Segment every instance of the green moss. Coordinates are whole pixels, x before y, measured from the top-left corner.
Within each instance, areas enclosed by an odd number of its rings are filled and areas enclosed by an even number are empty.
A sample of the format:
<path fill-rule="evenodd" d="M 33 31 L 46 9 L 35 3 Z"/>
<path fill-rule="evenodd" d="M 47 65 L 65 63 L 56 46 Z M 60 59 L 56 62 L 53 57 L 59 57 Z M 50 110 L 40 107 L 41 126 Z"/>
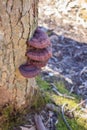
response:
<path fill-rule="evenodd" d="M 53 101 L 57 104 L 61 106 L 62 105 L 65 103 L 67 103 L 70 109 L 76 106 L 77 105 L 77 101 L 75 100 L 69 99 L 55 95 L 54 93 L 52 96 Z"/>
<path fill-rule="evenodd" d="M 53 93 L 50 88 L 50 84 L 46 81 L 42 80 L 41 77 L 37 77 L 37 82 L 39 86 L 41 89 L 42 91 L 43 89 L 48 96 L 49 94 L 49 99 L 51 99 L 56 103 L 54 104 L 62 106 L 65 102 L 66 103 L 68 104 L 68 108 L 66 108 L 70 110 L 73 109 L 76 105 L 77 107 L 77 105 L 80 101 L 81 97 L 78 96 L 74 94 L 72 94 L 69 96 L 73 96 L 75 98 L 74 100 L 62 97 L 59 96 Z M 87 130 L 87 120 L 80 117 L 76 117 L 72 119 L 71 119 L 67 117 L 66 118 L 67 120 L 72 129 L 73 130 L 78 130 L 76 129 L 81 130 Z M 54 82 L 55 85 L 60 93 L 69 95 L 69 93 L 69 92 L 66 88 L 64 84 L 64 82 L 60 81 L 56 82 Z M 58 130 L 67 130 L 67 128 L 62 118 L 62 114 L 60 113 L 58 117 L 59 123 L 56 125 L 57 129 Z M 75 112 L 79 112 L 80 108 L 79 106 L 75 111 Z"/>
<path fill-rule="evenodd" d="M 67 120 L 69 124 L 72 129 L 73 130 L 78 130 L 76 129 L 81 130 L 87 130 L 87 126 L 85 122 L 85 120 L 79 118 L 80 120 L 80 122 L 78 122 L 77 118 L 70 119 L 66 117 Z M 57 130 L 67 130 L 66 124 L 64 122 L 60 113 L 58 118 L 59 120 L 59 122 L 56 126 Z M 83 123 L 80 123 L 81 122 Z"/>
<path fill-rule="evenodd" d="M 37 94 L 35 96 L 34 100 L 32 102 L 32 107 L 31 105 L 32 110 L 37 111 L 39 111 L 50 101 L 49 94 L 45 93 L 42 91 L 38 90 Z"/>
<path fill-rule="evenodd" d="M 55 85 L 59 91 L 60 93 L 65 94 L 65 93 L 68 94 L 69 93 L 67 89 L 65 87 L 64 82 L 60 81 L 58 82 L 56 82 Z"/>
<path fill-rule="evenodd" d="M 50 88 L 50 87 L 49 83 L 43 80 L 42 80 L 40 76 L 39 75 L 36 79 L 37 83 L 41 90 L 49 90 Z"/>
<path fill-rule="evenodd" d="M 38 111 L 45 105 L 45 101 L 43 97 L 42 97 L 40 92 L 38 92 L 35 96 L 35 98 L 32 102 L 32 106 L 31 107 L 34 111 Z"/>
<path fill-rule="evenodd" d="M 66 94 L 70 95 L 69 92 L 69 90 L 67 90 L 63 81 L 59 81 L 54 83 L 60 93 L 65 94 Z M 77 103 L 79 99 L 80 101 L 81 97 L 76 95 L 77 94 L 71 94 L 71 96 L 75 97 L 75 100 L 77 100 Z"/>
<path fill-rule="evenodd" d="M 13 130 L 11 129 L 15 126 L 18 126 L 19 124 L 23 124 L 23 122 L 22 118 L 23 114 L 21 113 L 18 112 L 20 111 L 15 110 L 12 105 L 10 105 L 6 106 L 4 109 L 3 107 L 2 114 L 2 115 L 0 123 L 1 127 L 0 125 L 1 130 L 9 130 L 7 129 L 11 130 Z"/>

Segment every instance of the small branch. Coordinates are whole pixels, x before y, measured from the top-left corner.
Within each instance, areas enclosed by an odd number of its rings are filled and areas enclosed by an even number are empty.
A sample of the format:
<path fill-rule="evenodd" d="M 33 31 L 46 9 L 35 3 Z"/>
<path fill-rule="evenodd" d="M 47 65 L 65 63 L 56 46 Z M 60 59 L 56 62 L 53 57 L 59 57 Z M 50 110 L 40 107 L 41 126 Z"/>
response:
<path fill-rule="evenodd" d="M 50 84 L 53 86 L 52 90 L 58 95 L 65 98 L 73 99 L 74 101 L 75 98 L 71 96 L 66 95 L 59 92 L 56 87 L 53 83 Z"/>
<path fill-rule="evenodd" d="M 74 88 L 74 86 L 72 86 L 69 93 L 70 94 L 73 92 Z"/>
<path fill-rule="evenodd" d="M 64 114 L 64 109 L 67 104 L 65 103 L 66 104 L 62 105 L 62 117 L 68 129 L 68 130 L 72 130 L 67 121 Z"/>
<path fill-rule="evenodd" d="M 35 122 L 37 130 L 47 130 L 44 125 L 40 116 L 40 115 L 35 114 L 35 118 L 34 116 L 35 120 Z"/>

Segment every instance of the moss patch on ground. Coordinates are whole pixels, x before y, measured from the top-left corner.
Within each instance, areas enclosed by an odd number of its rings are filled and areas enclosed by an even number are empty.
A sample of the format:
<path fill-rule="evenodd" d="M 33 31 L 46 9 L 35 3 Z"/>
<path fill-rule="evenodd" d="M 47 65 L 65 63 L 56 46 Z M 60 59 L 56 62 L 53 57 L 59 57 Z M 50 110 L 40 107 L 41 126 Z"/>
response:
<path fill-rule="evenodd" d="M 74 97 L 76 99 L 71 100 L 73 99 L 70 99 L 63 97 L 57 95 L 52 92 L 50 83 L 41 79 L 41 77 L 37 77 L 37 80 L 36 78 L 39 88 L 40 86 L 40 89 L 44 91 L 48 96 L 49 94 L 49 97 L 56 105 L 61 106 L 65 103 L 69 104 L 68 105 L 67 109 L 70 110 L 77 106 L 80 101 L 81 101 L 81 97 L 77 96 L 76 94 L 72 94 L 70 95 L 68 90 L 66 88 L 64 84 L 64 82 L 60 81 L 54 82 L 55 85 L 58 91 L 63 94 L 69 95 Z M 72 130 L 78 130 L 76 129 L 81 130 L 87 130 L 87 119 L 81 117 L 80 115 L 78 116 L 75 115 L 74 118 L 71 119 L 67 116 L 65 116 L 67 121 L 68 121 L 69 125 L 71 126 Z M 60 122 L 56 125 L 57 129 L 58 130 L 67 130 L 66 124 L 64 123 L 61 112 L 58 116 L 58 121 Z M 81 107 L 80 109 L 80 105 L 74 112 L 75 113 L 80 113 Z"/>

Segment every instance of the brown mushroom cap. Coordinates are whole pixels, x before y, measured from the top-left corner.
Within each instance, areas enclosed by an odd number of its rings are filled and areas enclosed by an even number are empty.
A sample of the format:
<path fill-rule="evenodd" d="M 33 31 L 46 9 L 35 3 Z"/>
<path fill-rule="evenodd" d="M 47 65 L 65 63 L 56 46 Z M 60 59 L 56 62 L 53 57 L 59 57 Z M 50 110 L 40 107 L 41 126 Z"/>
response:
<path fill-rule="evenodd" d="M 41 68 L 42 67 L 46 66 L 46 65 L 48 61 L 49 60 L 42 62 L 44 61 L 38 61 L 30 60 L 29 62 L 34 65 Z"/>
<path fill-rule="evenodd" d="M 42 49 L 36 50 L 38 49 L 34 50 L 33 49 L 28 51 L 26 54 L 31 60 L 40 61 L 47 61 L 52 55 L 52 48 L 50 47 Z"/>
<path fill-rule="evenodd" d="M 22 64 L 19 68 L 19 70 L 22 76 L 24 76 L 26 78 L 32 78 L 36 76 L 40 73 L 40 68 L 36 67 L 35 65 L 29 64 Z"/>
<path fill-rule="evenodd" d="M 50 39 L 49 38 L 45 32 L 44 32 L 39 28 L 37 28 L 31 40 L 28 41 L 28 45 L 36 48 L 41 49 L 45 48 L 50 45 L 51 45 Z"/>

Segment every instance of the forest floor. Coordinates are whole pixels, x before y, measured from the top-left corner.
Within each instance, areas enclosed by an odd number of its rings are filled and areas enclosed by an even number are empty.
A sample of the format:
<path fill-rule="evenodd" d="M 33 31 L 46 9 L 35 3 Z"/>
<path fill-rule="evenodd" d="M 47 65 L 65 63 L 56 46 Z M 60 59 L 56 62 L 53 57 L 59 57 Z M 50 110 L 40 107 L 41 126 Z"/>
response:
<path fill-rule="evenodd" d="M 81 95 L 84 97 L 82 98 L 87 98 L 87 14 L 87 1 L 83 0 L 80 4 L 78 0 L 71 1 L 69 0 L 65 2 L 63 1 L 65 0 L 43 0 L 45 1 L 40 0 L 39 5 L 39 26 L 42 26 L 42 29 L 47 32 L 50 38 L 52 44 L 53 54 L 52 58 L 49 60 L 48 64 L 43 71 L 44 78 L 48 76 L 47 75 L 52 79 L 53 76 L 55 76 L 60 79 L 62 79 L 66 82 L 66 86 L 71 92 L 75 92 L 77 95 Z"/>
<path fill-rule="evenodd" d="M 75 99 L 78 99 L 81 103 L 81 100 L 86 100 L 85 105 L 84 107 L 80 106 L 78 119 L 76 119 L 73 121 L 69 122 L 73 130 L 80 129 L 86 130 L 87 126 L 84 127 L 84 123 L 86 120 L 87 123 L 87 14 L 87 1 L 85 0 L 81 2 L 77 0 L 72 1 L 68 0 L 69 1 L 59 0 L 46 0 L 42 1 L 42 0 L 39 3 L 39 26 L 41 26 L 43 30 L 47 32 L 50 38 L 52 45 L 53 55 L 51 59 L 49 61 L 47 65 L 42 71 L 42 79 L 54 87 L 51 88 L 59 97 L 54 98 L 55 102 L 59 105 L 64 105 L 64 103 L 68 103 L 68 102 L 65 98 L 60 99 L 61 95 L 61 93 L 66 95 L 66 90 L 63 89 L 66 88 L 68 89 L 68 94 L 71 95 L 75 92 L 76 96 Z M 62 123 L 62 121 L 61 120 L 57 128 L 57 129 L 62 130 L 67 130 Z M 82 121 L 82 117 L 83 114 L 85 118 L 85 121 Z M 74 102 L 71 102 L 70 106 L 72 106 Z M 83 110 L 84 108 L 85 112 L 84 114 Z M 82 98 L 79 100 L 78 97 Z M 82 115 L 81 116 L 81 111 L 82 113 Z"/>
<path fill-rule="evenodd" d="M 86 0 L 82 0 L 82 2 L 79 2 L 79 0 L 73 0 L 75 1 L 67 0 L 44 0 L 40 0 L 39 5 L 39 19 L 38 24 L 48 35 L 51 41 L 52 45 L 53 55 L 51 59 L 49 61 L 45 68 L 43 68 L 40 77 L 37 77 L 37 82 L 41 90 L 42 94 L 42 98 L 37 97 L 38 101 L 33 103 L 34 107 L 39 110 L 39 115 L 40 115 L 45 126 L 50 130 L 87 130 L 87 2 Z M 18 127 L 15 127 L 14 130 L 36 130 L 35 126 L 34 115 L 35 117 L 35 112 L 27 114 L 23 118 L 22 125 Z M 46 105 L 41 111 L 38 108 L 45 105 L 44 104 L 43 97 L 45 97 L 45 101 Z M 65 117 L 67 120 L 69 124 L 68 128 L 65 122 L 64 124 L 64 114 L 65 112 Z M 4 128 L 4 130 L 8 130 L 6 129 Z M 65 108 L 65 110 L 62 109 Z M 51 120 L 51 125 L 50 123 Z"/>

